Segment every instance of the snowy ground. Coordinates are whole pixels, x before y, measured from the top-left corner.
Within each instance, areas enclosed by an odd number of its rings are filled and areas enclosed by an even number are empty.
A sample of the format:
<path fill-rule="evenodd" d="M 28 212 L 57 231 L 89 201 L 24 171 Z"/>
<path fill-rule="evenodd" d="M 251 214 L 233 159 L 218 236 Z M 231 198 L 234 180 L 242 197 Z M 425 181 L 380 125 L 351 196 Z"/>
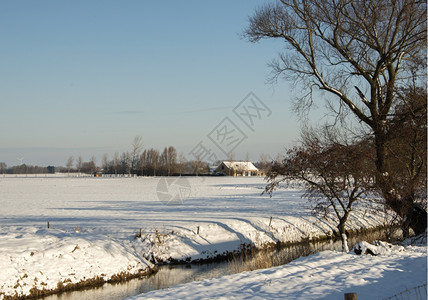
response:
<path fill-rule="evenodd" d="M 124 274 L 134 274 L 151 269 L 153 258 L 157 261 L 205 259 L 237 249 L 244 243 L 260 246 L 278 241 L 289 242 L 331 234 L 336 224 L 330 219 L 318 220 L 311 215 L 306 202 L 301 200 L 301 191 L 299 187 L 278 190 L 272 198 L 261 194 L 265 184 L 262 178 L 229 178 L 225 177 L 211 178 L 198 177 L 192 178 L 140 178 L 44 177 L 7 177 L 0 177 L 0 281 L 0 295 L 28 295 L 32 288 L 52 290 L 60 286 L 92 279 L 108 280 Z M 385 221 L 383 213 L 363 209 L 350 219 L 350 229 L 368 228 L 380 225 Z"/>
<path fill-rule="evenodd" d="M 289 264 L 273 268 L 242 273 L 180 285 L 168 289 L 152 291 L 129 299 L 229 299 L 313 299 L 344 300 L 344 293 L 357 293 L 358 299 L 384 299 L 402 293 L 397 299 L 426 299 L 426 287 L 414 288 L 427 283 L 427 246 L 412 246 L 408 247 L 381 245 L 378 256 L 347 254 L 331 251 L 324 251 L 314 255 L 298 259 Z"/>

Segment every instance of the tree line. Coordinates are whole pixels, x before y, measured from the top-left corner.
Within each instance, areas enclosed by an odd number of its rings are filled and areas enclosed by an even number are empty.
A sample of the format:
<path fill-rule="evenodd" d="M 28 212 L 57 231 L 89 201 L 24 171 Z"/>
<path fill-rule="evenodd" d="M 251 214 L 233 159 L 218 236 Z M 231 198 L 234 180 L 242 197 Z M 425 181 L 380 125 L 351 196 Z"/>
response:
<path fill-rule="evenodd" d="M 33 165 L 28 165 L 24 163 L 20 165 L 8 167 L 6 163 L 4 162 L 0 162 L 0 174 L 42 174 L 55 173 L 55 167 L 53 166 L 46 166 L 48 167 Z"/>
<path fill-rule="evenodd" d="M 174 146 L 165 147 L 162 152 L 154 148 L 144 149 L 141 136 L 136 136 L 133 141 L 130 150 L 120 153 L 116 151 L 110 159 L 107 153 L 102 156 L 101 164 L 97 165 L 95 155 L 88 161 L 84 162 L 81 156 L 76 157 L 70 156 L 63 171 L 68 172 L 77 172 L 91 174 L 97 173 L 120 175 L 151 176 L 160 176 L 193 175 L 205 174 L 209 173 L 209 168 L 208 164 L 199 160 L 187 161 L 183 155 L 178 153 Z"/>

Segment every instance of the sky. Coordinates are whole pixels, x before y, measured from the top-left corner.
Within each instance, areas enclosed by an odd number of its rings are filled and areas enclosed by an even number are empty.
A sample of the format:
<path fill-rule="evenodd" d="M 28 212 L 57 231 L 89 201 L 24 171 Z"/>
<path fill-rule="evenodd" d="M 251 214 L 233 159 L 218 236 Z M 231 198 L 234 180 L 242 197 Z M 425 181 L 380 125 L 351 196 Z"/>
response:
<path fill-rule="evenodd" d="M 69 156 L 82 156 L 85 161 L 95 156 L 99 164 L 104 153 L 112 157 L 115 152 L 129 151 L 135 136 L 141 136 L 144 148 L 162 148 L 172 145 L 189 160 L 197 153 L 206 159 L 226 158 L 259 160 L 261 154 L 273 157 L 297 141 L 300 130 L 299 120 L 291 108 L 293 93 L 292 84 L 280 80 L 277 84 L 266 83 L 270 70 L 267 64 L 278 55 L 283 45 L 280 41 L 263 41 L 254 45 L 242 38 L 242 33 L 248 24 L 248 17 L 266 1 L 258 0 L 214 1 L 129 1 L 93 0 L 59 1 L 55 0 L 25 1 L 0 1 L 0 95 L 1 107 L 0 160 L 9 166 L 23 164 L 64 166 Z M 247 108 L 247 119 L 241 117 Z"/>

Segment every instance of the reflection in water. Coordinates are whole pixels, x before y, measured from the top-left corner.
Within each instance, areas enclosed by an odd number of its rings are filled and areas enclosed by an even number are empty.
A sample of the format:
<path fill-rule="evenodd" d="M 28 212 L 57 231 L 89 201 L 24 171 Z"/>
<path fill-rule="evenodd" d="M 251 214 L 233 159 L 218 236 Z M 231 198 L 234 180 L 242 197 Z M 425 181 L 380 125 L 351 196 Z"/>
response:
<path fill-rule="evenodd" d="M 251 270 L 286 264 L 302 256 L 306 256 L 320 251 L 329 250 L 341 250 L 341 241 L 328 241 L 317 243 L 308 243 L 290 246 L 281 249 L 261 251 L 254 254 L 250 257 L 244 255 L 227 262 L 166 266 L 160 266 L 159 270 L 156 274 L 140 279 L 134 279 L 123 283 L 113 284 L 106 284 L 101 287 L 86 290 L 66 292 L 41 298 L 45 300 L 81 300 L 85 299 L 96 300 L 111 300 L 122 299 L 153 290 L 165 288 L 184 283 L 217 277 L 237 273 L 246 270 Z M 364 240 L 369 242 L 379 239 L 383 239 L 383 233 L 379 231 L 371 234 L 354 238 L 349 238 L 348 243 L 351 248 L 359 241 Z"/>
<path fill-rule="evenodd" d="M 217 277 L 223 275 L 230 274 L 227 261 L 219 263 L 215 263 L 167 266 L 160 266 L 159 270 L 156 274 L 140 279 L 133 279 L 124 283 L 112 284 L 105 284 L 101 287 L 86 290 L 66 292 L 56 295 L 48 296 L 40 299 L 49 300 L 82 300 L 86 299 L 91 300 L 113 300 L 122 299 L 153 290 L 165 288 L 184 283 Z"/>

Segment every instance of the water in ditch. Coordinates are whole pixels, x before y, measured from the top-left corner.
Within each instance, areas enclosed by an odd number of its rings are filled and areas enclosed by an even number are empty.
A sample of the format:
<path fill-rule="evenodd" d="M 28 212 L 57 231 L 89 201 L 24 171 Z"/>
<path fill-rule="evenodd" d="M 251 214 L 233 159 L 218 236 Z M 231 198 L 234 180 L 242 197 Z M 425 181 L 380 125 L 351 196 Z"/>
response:
<path fill-rule="evenodd" d="M 175 285 L 233 274 L 245 271 L 281 265 L 288 263 L 300 257 L 305 256 L 326 250 L 341 250 L 341 241 L 324 241 L 326 242 L 308 243 L 304 243 L 272 250 L 266 250 L 260 251 L 251 255 L 243 255 L 229 261 L 199 264 L 175 265 L 169 265 L 159 266 L 159 271 L 151 276 L 131 280 L 123 283 L 113 284 L 105 284 L 100 287 L 76 291 L 64 292 L 60 294 L 47 296 L 39 299 L 48 300 L 81 300 L 85 299 L 98 300 L 113 300 L 122 299 L 150 291 L 154 290 L 167 288 Z M 380 239 L 384 239 L 383 232 L 380 231 L 348 239 L 349 246 L 352 247 L 358 242 L 363 240 L 369 242 Z"/>

